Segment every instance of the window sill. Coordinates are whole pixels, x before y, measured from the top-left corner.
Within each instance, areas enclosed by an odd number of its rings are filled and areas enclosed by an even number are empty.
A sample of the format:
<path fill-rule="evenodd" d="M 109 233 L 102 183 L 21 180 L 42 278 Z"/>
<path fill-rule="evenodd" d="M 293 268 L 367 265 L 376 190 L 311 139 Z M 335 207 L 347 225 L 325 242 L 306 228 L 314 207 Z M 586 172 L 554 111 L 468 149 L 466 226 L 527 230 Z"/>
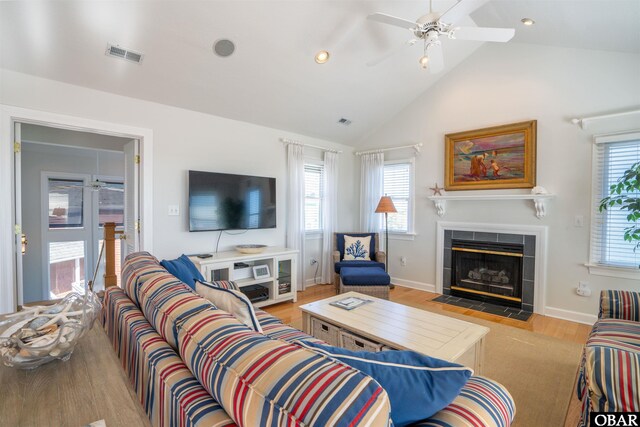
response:
<path fill-rule="evenodd" d="M 308 240 L 318 240 L 323 238 L 323 232 L 321 231 L 313 231 L 311 232 L 306 232 L 305 235 L 305 239 Z"/>
<path fill-rule="evenodd" d="M 405 233 L 393 232 L 389 232 L 389 240 L 398 240 L 413 241 L 417 235 L 416 233 L 410 232 Z"/>
<path fill-rule="evenodd" d="M 619 267 L 588 263 L 584 265 L 589 268 L 589 273 L 595 275 L 603 276 L 620 278 L 631 279 L 635 280 L 640 279 L 640 268 L 633 268 Z"/>

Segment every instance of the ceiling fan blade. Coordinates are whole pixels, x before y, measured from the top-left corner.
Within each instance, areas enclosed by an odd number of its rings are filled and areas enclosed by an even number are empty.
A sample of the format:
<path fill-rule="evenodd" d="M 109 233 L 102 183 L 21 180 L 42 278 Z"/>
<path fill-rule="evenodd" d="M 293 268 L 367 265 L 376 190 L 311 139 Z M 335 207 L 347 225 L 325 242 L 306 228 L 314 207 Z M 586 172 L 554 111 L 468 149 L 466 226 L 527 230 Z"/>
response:
<path fill-rule="evenodd" d="M 407 29 L 412 29 L 416 27 L 416 23 L 412 21 L 407 20 L 386 14 L 382 13 L 375 13 L 367 16 L 367 19 L 373 21 L 391 25 L 396 26 Z"/>
<path fill-rule="evenodd" d="M 446 11 L 440 16 L 439 21 L 449 24 L 454 24 L 464 17 L 469 15 L 477 9 L 483 5 L 489 0 L 459 0 L 457 3 Z"/>
<path fill-rule="evenodd" d="M 444 67 L 444 63 L 442 46 L 438 44 L 436 45 L 432 45 L 427 48 L 427 55 L 429 59 L 428 66 L 429 70 L 431 74 L 436 74 L 442 71 Z"/>
<path fill-rule="evenodd" d="M 515 29 L 511 28 L 498 28 L 476 27 L 461 27 L 455 29 L 453 33 L 453 38 L 461 40 L 489 41 L 492 42 L 507 42 L 512 39 L 515 33 Z"/>
<path fill-rule="evenodd" d="M 403 50 L 404 47 L 410 46 L 414 45 L 417 41 L 417 39 L 412 39 L 405 42 L 400 46 L 398 48 L 392 49 L 380 56 L 366 63 L 367 67 L 373 67 L 399 53 Z"/>

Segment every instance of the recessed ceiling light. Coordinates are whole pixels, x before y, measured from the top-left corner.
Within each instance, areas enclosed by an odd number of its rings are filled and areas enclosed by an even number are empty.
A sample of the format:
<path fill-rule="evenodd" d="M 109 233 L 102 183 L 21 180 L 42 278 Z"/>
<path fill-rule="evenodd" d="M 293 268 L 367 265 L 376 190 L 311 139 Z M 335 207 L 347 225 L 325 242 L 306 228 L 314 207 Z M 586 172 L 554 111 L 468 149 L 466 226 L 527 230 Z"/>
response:
<path fill-rule="evenodd" d="M 533 19 L 529 18 L 524 18 L 520 21 L 526 26 L 531 26 L 535 24 L 535 21 Z"/>
<path fill-rule="evenodd" d="M 315 62 L 319 64 L 323 64 L 327 62 L 328 61 L 330 56 L 329 52 L 325 50 L 320 50 L 315 56 Z"/>

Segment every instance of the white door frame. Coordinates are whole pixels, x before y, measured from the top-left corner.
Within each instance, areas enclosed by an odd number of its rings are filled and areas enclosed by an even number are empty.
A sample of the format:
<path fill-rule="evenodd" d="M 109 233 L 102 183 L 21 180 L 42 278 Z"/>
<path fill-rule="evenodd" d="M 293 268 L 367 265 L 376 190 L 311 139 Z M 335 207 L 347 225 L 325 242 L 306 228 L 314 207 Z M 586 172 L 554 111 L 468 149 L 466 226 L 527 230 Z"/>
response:
<path fill-rule="evenodd" d="M 14 123 L 34 124 L 79 131 L 89 132 L 140 140 L 140 193 L 141 202 L 140 207 L 141 233 L 140 246 L 141 250 L 153 252 L 153 131 L 149 129 L 42 111 L 0 104 L 0 314 L 15 311 L 18 299 L 16 281 L 16 255 L 22 251 L 16 244 L 14 225 L 20 223 L 20 218 L 15 218 L 14 199 L 14 151 Z"/>

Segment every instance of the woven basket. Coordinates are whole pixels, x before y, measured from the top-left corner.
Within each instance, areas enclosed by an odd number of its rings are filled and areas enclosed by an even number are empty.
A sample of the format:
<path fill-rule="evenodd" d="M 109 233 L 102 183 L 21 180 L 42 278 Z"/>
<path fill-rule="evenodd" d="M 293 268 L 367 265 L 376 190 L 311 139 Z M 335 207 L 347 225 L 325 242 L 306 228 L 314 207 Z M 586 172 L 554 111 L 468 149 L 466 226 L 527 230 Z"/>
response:
<path fill-rule="evenodd" d="M 364 351 L 379 352 L 383 348 L 382 344 L 374 342 L 351 333 L 343 330 L 339 331 L 340 347 L 350 350 L 355 351 Z"/>
<path fill-rule="evenodd" d="M 311 322 L 312 336 L 326 342 L 328 344 L 332 346 L 339 346 L 339 329 L 335 326 L 318 319 L 312 317 Z"/>

